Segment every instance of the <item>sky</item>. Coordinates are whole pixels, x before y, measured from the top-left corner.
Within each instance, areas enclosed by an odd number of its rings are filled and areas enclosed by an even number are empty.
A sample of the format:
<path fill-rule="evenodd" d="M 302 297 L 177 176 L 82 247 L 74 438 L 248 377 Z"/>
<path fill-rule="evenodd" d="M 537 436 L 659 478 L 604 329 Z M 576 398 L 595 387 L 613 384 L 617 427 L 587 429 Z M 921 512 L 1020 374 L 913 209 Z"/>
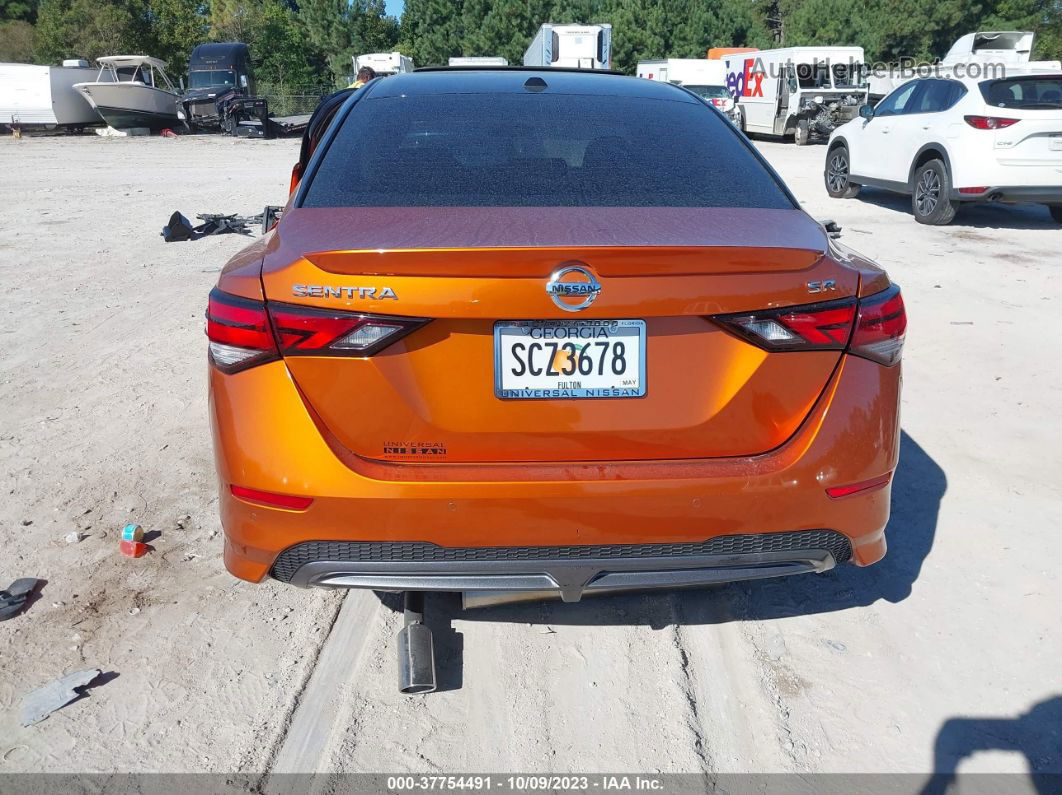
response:
<path fill-rule="evenodd" d="M 404 7 L 404 0 L 385 0 L 387 14 L 396 17 L 400 17 Z"/>

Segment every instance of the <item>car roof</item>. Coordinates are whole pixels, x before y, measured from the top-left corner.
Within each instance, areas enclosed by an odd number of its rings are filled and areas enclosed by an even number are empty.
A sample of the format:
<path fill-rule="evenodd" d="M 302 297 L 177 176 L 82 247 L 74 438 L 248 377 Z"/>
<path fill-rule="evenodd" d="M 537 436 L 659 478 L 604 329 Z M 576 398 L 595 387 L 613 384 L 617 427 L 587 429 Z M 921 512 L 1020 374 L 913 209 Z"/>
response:
<path fill-rule="evenodd" d="M 596 70 L 571 70 L 555 68 L 503 67 L 486 68 L 457 67 L 420 70 L 389 76 L 372 83 L 366 99 L 389 97 L 455 94 L 505 93 L 522 94 L 527 92 L 580 95 L 624 96 L 697 103 L 697 99 L 679 88 L 670 84 Z"/>

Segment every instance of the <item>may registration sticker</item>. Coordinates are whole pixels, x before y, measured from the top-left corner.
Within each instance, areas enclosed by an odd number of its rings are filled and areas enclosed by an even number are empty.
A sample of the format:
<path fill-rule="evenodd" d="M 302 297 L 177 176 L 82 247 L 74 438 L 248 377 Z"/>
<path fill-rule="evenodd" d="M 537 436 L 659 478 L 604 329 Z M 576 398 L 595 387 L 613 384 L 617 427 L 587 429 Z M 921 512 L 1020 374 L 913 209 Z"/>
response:
<path fill-rule="evenodd" d="M 495 395 L 504 399 L 634 398 L 646 395 L 645 341 L 646 337 L 645 320 L 499 321 L 494 326 Z"/>

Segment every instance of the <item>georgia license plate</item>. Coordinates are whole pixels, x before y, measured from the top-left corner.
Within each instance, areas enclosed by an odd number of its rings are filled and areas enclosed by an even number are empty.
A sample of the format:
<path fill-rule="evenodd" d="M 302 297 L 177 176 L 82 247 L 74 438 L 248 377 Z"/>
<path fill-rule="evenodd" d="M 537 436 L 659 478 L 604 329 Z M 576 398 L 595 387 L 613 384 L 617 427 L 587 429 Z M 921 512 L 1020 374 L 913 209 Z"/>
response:
<path fill-rule="evenodd" d="M 505 399 L 542 399 L 643 397 L 646 393 L 645 345 L 645 320 L 622 320 L 530 321 L 498 321 L 494 327 L 495 369 L 495 395 Z"/>

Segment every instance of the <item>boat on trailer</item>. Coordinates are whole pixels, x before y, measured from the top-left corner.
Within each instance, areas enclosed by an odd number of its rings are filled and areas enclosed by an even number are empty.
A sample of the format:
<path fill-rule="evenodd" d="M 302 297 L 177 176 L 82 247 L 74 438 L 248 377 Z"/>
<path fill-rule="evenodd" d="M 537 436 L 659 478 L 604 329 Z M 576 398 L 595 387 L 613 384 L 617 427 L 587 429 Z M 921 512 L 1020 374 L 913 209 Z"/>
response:
<path fill-rule="evenodd" d="M 179 93 L 165 73 L 165 61 L 144 55 L 104 56 L 96 60 L 101 69 L 95 82 L 77 83 L 73 86 L 84 96 L 109 126 L 119 129 L 143 127 L 154 131 L 179 125 L 178 108 Z"/>

